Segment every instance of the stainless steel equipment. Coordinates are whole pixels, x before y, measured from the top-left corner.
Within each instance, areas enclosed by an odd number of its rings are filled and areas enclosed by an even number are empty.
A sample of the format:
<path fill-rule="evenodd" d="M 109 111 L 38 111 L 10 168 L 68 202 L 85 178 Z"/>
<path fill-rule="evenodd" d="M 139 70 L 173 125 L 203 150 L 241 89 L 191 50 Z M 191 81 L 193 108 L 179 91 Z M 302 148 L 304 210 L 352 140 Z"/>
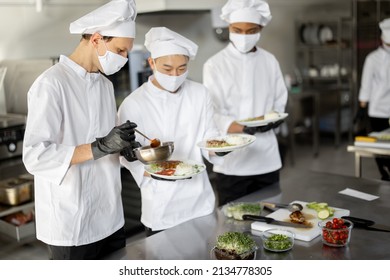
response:
<path fill-rule="evenodd" d="M 14 114 L 6 114 L 4 115 L 0 115 L 0 160 L 2 160 L 22 155 L 22 143 L 24 136 L 26 118 L 24 115 Z"/>

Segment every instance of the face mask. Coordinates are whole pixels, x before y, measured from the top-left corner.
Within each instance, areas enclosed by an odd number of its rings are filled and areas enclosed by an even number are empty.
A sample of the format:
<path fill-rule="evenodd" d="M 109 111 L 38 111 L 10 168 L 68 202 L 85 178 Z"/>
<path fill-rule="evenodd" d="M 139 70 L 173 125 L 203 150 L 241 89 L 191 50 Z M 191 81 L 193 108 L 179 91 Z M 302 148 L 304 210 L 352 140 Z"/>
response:
<path fill-rule="evenodd" d="M 118 54 L 116 54 L 108 50 L 108 49 L 104 41 L 105 46 L 106 46 L 106 52 L 103 56 L 99 56 L 99 54 L 98 54 L 98 58 L 102 68 L 103 72 L 107 75 L 111 75 L 117 72 L 125 65 L 128 60 L 128 59 Z"/>
<path fill-rule="evenodd" d="M 154 75 L 157 81 L 160 85 L 162 87 L 166 90 L 170 92 L 174 92 L 183 84 L 186 79 L 188 75 L 188 69 L 186 72 L 179 76 L 172 76 L 164 74 L 158 71 L 156 66 L 154 62 L 155 67 L 154 74 Z"/>
<path fill-rule="evenodd" d="M 252 50 L 253 49 L 260 38 L 260 32 L 255 34 L 242 34 L 232 33 L 233 32 L 229 33 L 229 38 L 231 42 L 232 42 L 236 49 L 242 53 L 246 53 Z"/>

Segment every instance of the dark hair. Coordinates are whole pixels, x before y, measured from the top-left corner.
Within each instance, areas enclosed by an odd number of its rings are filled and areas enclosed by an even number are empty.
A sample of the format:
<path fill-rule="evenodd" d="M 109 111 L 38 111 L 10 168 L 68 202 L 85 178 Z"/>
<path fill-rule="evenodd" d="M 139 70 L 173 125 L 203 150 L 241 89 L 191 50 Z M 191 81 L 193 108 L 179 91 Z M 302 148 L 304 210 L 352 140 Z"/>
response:
<path fill-rule="evenodd" d="M 91 38 L 92 34 L 82 34 L 82 39 L 87 40 L 89 40 Z M 107 41 L 108 42 L 114 38 L 115 37 L 109 36 L 103 36 L 103 40 Z"/>

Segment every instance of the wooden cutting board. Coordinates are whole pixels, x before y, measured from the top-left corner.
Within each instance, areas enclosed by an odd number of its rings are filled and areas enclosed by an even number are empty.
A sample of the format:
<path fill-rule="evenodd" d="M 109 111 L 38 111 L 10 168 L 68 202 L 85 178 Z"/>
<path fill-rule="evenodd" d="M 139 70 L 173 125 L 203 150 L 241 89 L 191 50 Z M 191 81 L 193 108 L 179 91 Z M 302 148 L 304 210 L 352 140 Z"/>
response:
<path fill-rule="evenodd" d="M 297 228 L 272 224 L 268 224 L 264 222 L 253 222 L 251 225 L 251 229 L 257 231 L 264 231 L 272 228 L 285 229 L 295 233 L 295 239 L 305 241 L 311 241 L 322 233 L 318 226 L 318 222 L 321 221 L 317 216 L 317 212 L 315 210 L 307 208 L 306 205 L 309 202 L 298 201 L 294 201 L 290 203 L 298 203 L 302 204 L 303 208 L 301 212 L 305 215 L 306 220 L 312 224 L 312 228 Z M 289 215 L 292 213 L 286 209 L 279 209 L 274 212 L 266 216 L 276 220 L 289 222 L 290 220 Z M 346 209 L 336 208 L 331 205 L 329 206 L 335 209 L 334 217 L 333 215 L 331 218 L 336 217 L 349 216 L 350 211 Z"/>

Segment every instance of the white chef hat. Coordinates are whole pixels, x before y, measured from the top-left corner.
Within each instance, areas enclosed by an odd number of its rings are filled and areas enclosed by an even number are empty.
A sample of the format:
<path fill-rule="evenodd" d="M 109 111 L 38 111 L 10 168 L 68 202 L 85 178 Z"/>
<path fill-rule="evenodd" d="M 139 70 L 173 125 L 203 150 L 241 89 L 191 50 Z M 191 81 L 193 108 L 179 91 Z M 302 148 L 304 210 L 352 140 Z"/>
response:
<path fill-rule="evenodd" d="M 136 5 L 134 0 L 113 0 L 71 23 L 69 28 L 71 34 L 92 34 L 96 32 L 103 36 L 135 38 L 135 19 L 137 14 L 136 9 Z"/>
<path fill-rule="evenodd" d="M 221 18 L 229 23 L 242 22 L 248 22 L 257 24 L 262 26 L 266 26 L 270 21 L 272 17 L 269 6 L 267 2 L 262 0 L 229 0 L 222 8 Z"/>
<path fill-rule="evenodd" d="M 379 23 L 379 26 L 382 32 L 382 40 L 386 43 L 390 44 L 390 18 L 386 19 L 385 19 Z"/>
<path fill-rule="evenodd" d="M 163 56 L 171 55 L 175 55 L 179 54 L 188 56 L 191 59 L 193 59 L 197 53 L 198 47 L 195 43 L 181 35 L 165 27 L 155 27 L 150 29 L 148 33 L 145 36 L 145 46 L 150 53 L 152 58 L 157 58 Z"/>

